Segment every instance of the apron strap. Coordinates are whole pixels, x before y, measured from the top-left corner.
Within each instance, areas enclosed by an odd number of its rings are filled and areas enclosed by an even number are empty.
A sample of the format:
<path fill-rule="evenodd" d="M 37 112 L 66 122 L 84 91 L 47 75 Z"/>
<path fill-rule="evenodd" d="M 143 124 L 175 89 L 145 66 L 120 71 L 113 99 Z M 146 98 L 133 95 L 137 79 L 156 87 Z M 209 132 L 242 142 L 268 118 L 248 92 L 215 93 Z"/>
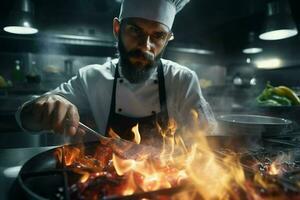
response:
<path fill-rule="evenodd" d="M 169 118 L 167 106 L 166 90 L 165 85 L 165 80 L 164 76 L 163 65 L 161 60 L 160 58 L 157 70 L 158 74 L 159 93 L 159 98 L 161 111 L 161 115 L 160 119 L 156 119 L 160 121 L 160 127 L 161 125 L 163 129 L 166 129 L 168 126 Z"/>
<path fill-rule="evenodd" d="M 107 137 L 108 135 L 109 130 L 113 115 L 114 115 L 115 109 L 116 96 L 115 93 L 116 95 L 116 90 L 117 78 L 119 77 L 118 66 L 119 68 L 119 63 L 116 64 L 116 65 L 114 77 L 113 88 L 112 90 L 111 101 L 109 115 L 108 120 L 106 125 L 106 129 L 105 134 Z"/>

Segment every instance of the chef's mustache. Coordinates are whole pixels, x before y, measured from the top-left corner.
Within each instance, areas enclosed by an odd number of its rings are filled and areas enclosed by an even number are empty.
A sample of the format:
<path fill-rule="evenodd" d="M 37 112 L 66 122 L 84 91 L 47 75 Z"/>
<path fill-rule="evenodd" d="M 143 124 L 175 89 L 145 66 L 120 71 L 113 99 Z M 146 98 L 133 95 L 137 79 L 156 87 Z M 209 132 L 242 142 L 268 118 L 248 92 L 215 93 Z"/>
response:
<path fill-rule="evenodd" d="M 152 63 L 155 59 L 154 55 L 148 52 L 144 52 L 138 49 L 130 51 L 127 53 L 128 57 L 141 57 L 149 61 L 152 61 Z"/>

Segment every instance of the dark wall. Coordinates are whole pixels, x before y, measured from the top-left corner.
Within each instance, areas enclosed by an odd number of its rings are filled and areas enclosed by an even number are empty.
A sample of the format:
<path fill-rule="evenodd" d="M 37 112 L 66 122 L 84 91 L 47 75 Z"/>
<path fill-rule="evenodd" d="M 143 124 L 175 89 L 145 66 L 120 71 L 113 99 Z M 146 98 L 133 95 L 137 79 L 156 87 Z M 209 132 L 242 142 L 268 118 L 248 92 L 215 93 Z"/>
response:
<path fill-rule="evenodd" d="M 292 67 L 274 70 L 261 70 L 257 71 L 257 78 L 261 80 L 265 83 L 265 82 L 270 81 L 272 85 L 286 85 L 292 87 L 299 87 L 300 85 L 300 66 L 295 66 L 297 67 Z"/>

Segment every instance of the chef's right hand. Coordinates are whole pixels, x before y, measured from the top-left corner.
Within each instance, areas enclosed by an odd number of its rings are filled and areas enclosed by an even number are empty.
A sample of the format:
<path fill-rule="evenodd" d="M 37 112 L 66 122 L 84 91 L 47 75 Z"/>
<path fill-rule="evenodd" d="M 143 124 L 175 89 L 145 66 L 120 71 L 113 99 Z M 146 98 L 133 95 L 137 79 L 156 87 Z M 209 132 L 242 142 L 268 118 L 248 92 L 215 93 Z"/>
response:
<path fill-rule="evenodd" d="M 77 131 L 78 127 L 79 120 L 80 120 L 78 111 L 75 105 L 74 105 L 69 101 L 61 96 L 57 95 L 49 94 L 51 95 L 45 95 L 38 98 L 26 104 L 23 108 L 20 115 L 21 119 L 22 126 L 27 130 L 36 131 L 48 130 L 52 130 L 56 133 L 66 133 L 70 135 L 75 135 Z"/>

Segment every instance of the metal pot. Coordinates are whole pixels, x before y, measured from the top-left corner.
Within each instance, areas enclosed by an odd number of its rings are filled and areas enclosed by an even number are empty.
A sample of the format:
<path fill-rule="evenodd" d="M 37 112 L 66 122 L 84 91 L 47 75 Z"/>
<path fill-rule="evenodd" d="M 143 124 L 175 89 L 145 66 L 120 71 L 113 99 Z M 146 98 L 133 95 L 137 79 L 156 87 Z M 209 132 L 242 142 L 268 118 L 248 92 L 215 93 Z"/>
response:
<path fill-rule="evenodd" d="M 218 147 L 227 148 L 239 151 L 245 149 L 255 149 L 263 147 L 262 138 L 271 137 L 280 135 L 285 134 L 293 130 L 293 124 L 291 120 L 281 118 L 259 115 L 237 114 L 229 114 L 217 117 L 218 125 L 218 129 L 215 135 L 208 137 L 208 140 L 213 146 Z"/>
<path fill-rule="evenodd" d="M 230 114 L 226 115 L 222 115 L 217 118 L 219 126 L 218 129 L 218 133 L 225 135 L 253 135 L 265 137 L 278 135 L 285 134 L 293 130 L 292 124 L 293 125 L 292 121 L 287 119 L 275 117 L 259 115 L 235 114 Z"/>

